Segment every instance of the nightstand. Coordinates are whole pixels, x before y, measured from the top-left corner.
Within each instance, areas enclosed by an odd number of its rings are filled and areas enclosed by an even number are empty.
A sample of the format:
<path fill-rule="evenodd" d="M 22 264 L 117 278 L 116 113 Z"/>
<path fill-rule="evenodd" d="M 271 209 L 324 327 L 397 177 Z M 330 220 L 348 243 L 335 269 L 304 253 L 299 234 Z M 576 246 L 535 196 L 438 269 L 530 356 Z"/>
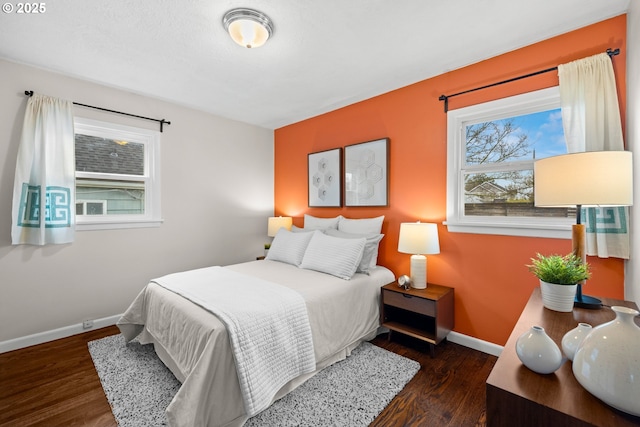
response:
<path fill-rule="evenodd" d="M 398 286 L 398 282 L 392 282 L 382 287 L 381 291 L 380 308 L 381 324 L 390 330 L 389 339 L 393 330 L 427 342 L 430 346 L 431 357 L 433 356 L 435 346 L 445 339 L 454 326 L 454 289 L 449 287 L 431 284 L 427 284 L 427 289 L 417 289 L 411 288 L 407 290 Z"/>

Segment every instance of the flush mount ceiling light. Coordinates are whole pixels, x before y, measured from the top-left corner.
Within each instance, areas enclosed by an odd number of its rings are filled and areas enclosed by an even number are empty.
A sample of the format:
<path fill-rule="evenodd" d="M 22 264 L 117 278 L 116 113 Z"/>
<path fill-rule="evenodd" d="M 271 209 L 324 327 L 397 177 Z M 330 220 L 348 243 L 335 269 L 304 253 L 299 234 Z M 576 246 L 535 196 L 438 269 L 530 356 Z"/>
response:
<path fill-rule="evenodd" d="M 232 39 L 238 44 L 247 48 L 254 48 L 262 46 L 273 33 L 273 24 L 270 18 L 261 12 L 252 9 L 244 8 L 238 8 L 228 11 L 223 18 L 223 23 L 224 27 L 229 33 Z"/>

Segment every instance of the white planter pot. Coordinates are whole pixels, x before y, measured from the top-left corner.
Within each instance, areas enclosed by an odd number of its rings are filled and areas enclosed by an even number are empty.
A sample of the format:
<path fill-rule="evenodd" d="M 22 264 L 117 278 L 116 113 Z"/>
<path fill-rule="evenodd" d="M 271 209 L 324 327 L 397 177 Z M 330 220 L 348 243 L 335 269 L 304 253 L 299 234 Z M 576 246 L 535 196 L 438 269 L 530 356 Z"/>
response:
<path fill-rule="evenodd" d="M 560 312 L 572 312 L 576 293 L 577 284 L 571 285 L 561 285 L 548 283 L 540 280 L 541 293 L 543 305 L 548 309 Z"/>

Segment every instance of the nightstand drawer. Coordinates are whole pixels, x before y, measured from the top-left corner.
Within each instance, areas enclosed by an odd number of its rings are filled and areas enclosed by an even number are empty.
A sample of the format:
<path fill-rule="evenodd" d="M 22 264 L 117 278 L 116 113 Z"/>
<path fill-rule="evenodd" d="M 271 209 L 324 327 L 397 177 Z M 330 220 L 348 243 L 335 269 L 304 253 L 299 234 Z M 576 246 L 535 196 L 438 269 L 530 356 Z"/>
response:
<path fill-rule="evenodd" d="M 392 306 L 428 316 L 436 316 L 436 303 L 435 301 L 422 298 L 404 293 L 395 292 L 386 290 L 383 290 L 383 304 Z"/>

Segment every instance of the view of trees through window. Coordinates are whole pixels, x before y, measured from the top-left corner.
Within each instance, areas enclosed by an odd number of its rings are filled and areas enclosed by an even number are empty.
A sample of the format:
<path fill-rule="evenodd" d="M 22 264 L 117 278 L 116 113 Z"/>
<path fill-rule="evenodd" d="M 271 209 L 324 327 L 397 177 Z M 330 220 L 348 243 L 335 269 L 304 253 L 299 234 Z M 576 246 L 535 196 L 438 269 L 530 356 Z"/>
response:
<path fill-rule="evenodd" d="M 562 209 L 534 208 L 534 187 L 533 164 L 536 159 L 567 153 L 560 108 L 523 115 L 476 123 L 467 123 L 465 127 L 465 164 L 463 168 L 464 184 L 465 215 L 478 216 L 575 216 L 575 209 Z"/>

